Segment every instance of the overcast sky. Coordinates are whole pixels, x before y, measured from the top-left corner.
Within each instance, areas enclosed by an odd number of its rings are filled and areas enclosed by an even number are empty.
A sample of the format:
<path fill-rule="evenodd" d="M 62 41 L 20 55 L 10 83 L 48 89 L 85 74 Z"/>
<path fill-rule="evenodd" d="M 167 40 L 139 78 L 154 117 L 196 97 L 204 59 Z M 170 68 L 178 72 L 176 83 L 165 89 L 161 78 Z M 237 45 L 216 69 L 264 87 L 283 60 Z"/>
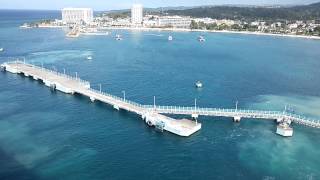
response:
<path fill-rule="evenodd" d="M 58 10 L 64 7 L 90 7 L 96 10 L 105 10 L 124 9 L 129 8 L 134 3 L 139 3 L 144 5 L 144 7 L 150 7 L 173 6 L 186 6 L 209 5 L 236 4 L 262 5 L 277 4 L 308 4 L 320 1 L 320 0 L 0 0 L 0 9 L 54 9 Z"/>

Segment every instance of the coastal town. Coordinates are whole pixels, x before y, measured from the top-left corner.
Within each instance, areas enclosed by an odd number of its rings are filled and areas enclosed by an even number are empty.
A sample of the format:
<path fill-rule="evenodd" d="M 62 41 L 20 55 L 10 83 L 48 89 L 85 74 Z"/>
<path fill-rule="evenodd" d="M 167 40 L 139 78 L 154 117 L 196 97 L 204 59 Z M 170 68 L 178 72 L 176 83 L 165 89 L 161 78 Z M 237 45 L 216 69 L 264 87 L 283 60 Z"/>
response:
<path fill-rule="evenodd" d="M 320 0 L 250 0 L 179 0 L 174 1 L 158 0 L 124 0 L 120 1 L 54 0 L 12 0 L 1 3 L 0 18 L 0 180 L 49 180 L 53 179 L 74 180 L 132 180 L 190 180 L 194 179 L 251 180 L 320 180 L 320 50 Z"/>
<path fill-rule="evenodd" d="M 78 37 L 80 33 L 95 33 L 102 29 L 129 29 L 152 30 L 190 31 L 223 32 L 254 34 L 275 35 L 300 37 L 319 39 L 320 35 L 320 20 L 283 20 L 279 21 L 249 20 L 214 19 L 212 18 L 197 18 L 186 16 L 171 15 L 165 12 L 160 12 L 144 11 L 142 4 L 133 4 L 130 13 L 110 13 L 99 13 L 95 17 L 92 8 L 64 8 L 61 12 L 62 19 L 49 20 L 45 20 L 38 22 L 22 24 L 21 28 L 46 27 L 68 27 L 71 29 L 67 36 L 72 37 Z"/>

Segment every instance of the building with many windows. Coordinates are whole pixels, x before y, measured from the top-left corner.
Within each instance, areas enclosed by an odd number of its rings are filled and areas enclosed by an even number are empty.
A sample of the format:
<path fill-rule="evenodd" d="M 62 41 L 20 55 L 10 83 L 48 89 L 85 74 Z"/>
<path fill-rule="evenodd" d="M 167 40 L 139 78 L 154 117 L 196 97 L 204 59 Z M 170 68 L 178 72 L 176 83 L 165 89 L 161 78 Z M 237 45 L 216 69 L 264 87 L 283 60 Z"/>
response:
<path fill-rule="evenodd" d="M 93 20 L 93 10 L 90 8 L 66 8 L 62 9 L 62 19 L 63 23 L 68 24 L 79 24 L 84 23 L 88 24 L 92 22 Z"/>
<path fill-rule="evenodd" d="M 143 17 L 143 6 L 140 4 L 135 4 L 132 6 L 131 13 L 131 21 L 132 25 L 136 26 L 140 26 L 142 25 Z"/>
<path fill-rule="evenodd" d="M 161 16 L 163 17 L 159 17 L 158 21 L 158 25 L 161 27 L 165 27 L 180 28 L 190 28 L 191 23 L 191 19 L 190 17 L 174 16 Z"/>

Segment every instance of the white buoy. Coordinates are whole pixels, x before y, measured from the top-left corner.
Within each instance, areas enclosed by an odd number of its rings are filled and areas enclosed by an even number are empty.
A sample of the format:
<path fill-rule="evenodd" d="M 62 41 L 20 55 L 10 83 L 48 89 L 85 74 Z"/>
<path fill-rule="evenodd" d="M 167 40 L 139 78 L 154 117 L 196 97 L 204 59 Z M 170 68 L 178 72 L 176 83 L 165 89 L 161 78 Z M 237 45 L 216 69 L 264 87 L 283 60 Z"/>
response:
<path fill-rule="evenodd" d="M 198 88 L 202 88 L 203 86 L 203 84 L 199 81 L 198 80 L 195 84 L 196 87 Z"/>

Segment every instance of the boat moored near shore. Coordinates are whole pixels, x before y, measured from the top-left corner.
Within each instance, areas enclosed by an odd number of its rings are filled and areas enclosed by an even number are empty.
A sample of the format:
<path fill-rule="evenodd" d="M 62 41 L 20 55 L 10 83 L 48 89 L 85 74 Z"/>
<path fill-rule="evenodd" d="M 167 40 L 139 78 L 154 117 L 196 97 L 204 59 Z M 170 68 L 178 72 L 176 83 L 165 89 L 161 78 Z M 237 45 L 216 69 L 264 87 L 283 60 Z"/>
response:
<path fill-rule="evenodd" d="M 29 24 L 27 23 L 26 23 L 25 23 L 19 27 L 23 29 L 29 29 L 33 27 Z"/>
<path fill-rule="evenodd" d="M 79 37 L 80 33 L 77 31 L 70 31 L 66 36 L 70 38 L 74 38 Z"/>
<path fill-rule="evenodd" d="M 118 34 L 116 36 L 116 40 L 118 41 L 123 40 L 122 36 Z"/>
<path fill-rule="evenodd" d="M 207 40 L 203 37 L 205 36 L 199 36 L 198 39 L 199 42 L 205 42 Z"/>

